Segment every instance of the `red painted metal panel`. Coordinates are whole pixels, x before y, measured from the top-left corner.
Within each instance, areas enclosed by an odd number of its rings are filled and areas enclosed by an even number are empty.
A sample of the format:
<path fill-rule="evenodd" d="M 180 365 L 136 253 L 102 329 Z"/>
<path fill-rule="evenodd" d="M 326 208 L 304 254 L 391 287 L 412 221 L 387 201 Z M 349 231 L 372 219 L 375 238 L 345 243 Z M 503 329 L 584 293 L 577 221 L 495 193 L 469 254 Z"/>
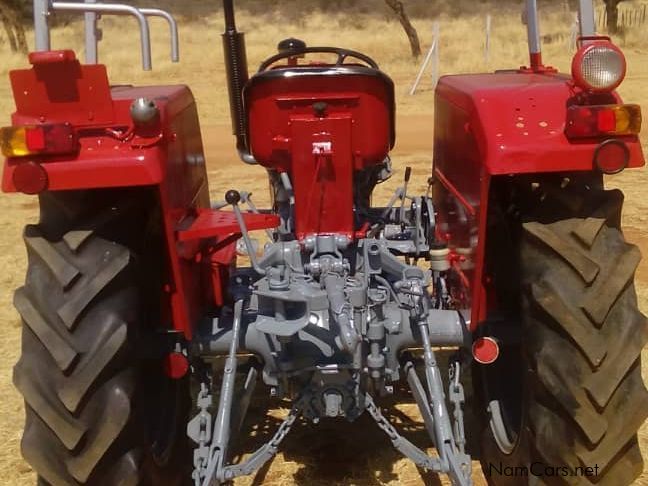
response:
<path fill-rule="evenodd" d="M 209 193 L 204 155 L 196 106 L 189 90 L 185 88 L 181 91 L 170 93 L 167 100 L 170 116 L 165 118 L 165 133 L 169 133 L 164 153 L 165 176 L 159 186 L 160 199 L 165 220 L 165 232 L 169 256 L 169 267 L 171 271 L 170 294 L 172 307 L 174 328 L 184 333 L 187 339 L 191 338 L 194 327 L 207 311 L 209 304 L 204 290 L 205 282 L 201 277 L 205 263 L 202 259 L 200 242 L 177 242 L 177 233 L 186 227 L 187 222 L 196 213 L 210 208 Z"/>
<path fill-rule="evenodd" d="M 383 161 L 394 142 L 394 97 L 392 81 L 379 71 L 360 66 L 350 65 L 340 67 L 327 65 L 281 67 L 255 75 L 246 88 L 245 97 L 249 123 L 249 140 L 251 151 L 260 164 L 280 172 L 287 172 L 292 181 L 296 199 L 296 233 L 300 239 L 310 234 L 343 234 L 354 238 L 353 199 L 353 172 Z"/>
<path fill-rule="evenodd" d="M 85 157 L 72 160 L 60 160 L 56 161 L 44 160 L 43 166 L 47 173 L 49 181 L 49 190 L 67 190 L 83 188 L 91 189 L 98 188 L 152 185 L 160 182 L 164 175 L 164 167 L 161 163 L 159 150 L 150 148 L 146 151 L 120 150 L 118 144 L 95 151 L 96 157 L 89 155 Z M 2 191 L 7 192 L 17 192 L 12 179 L 15 167 L 23 162 L 19 159 L 5 160 L 2 184 Z"/>
<path fill-rule="evenodd" d="M 289 148 L 291 133 L 291 118 L 309 116 L 315 118 L 313 105 L 318 102 L 326 103 L 326 116 L 350 115 L 353 119 L 351 143 L 356 168 L 381 162 L 388 154 L 392 139 L 394 109 L 393 82 L 377 71 L 366 69 L 360 70 L 360 74 L 350 74 L 348 70 L 341 70 L 337 73 L 334 67 L 322 68 L 301 67 L 271 71 L 256 76 L 252 79 L 245 92 L 249 123 L 249 137 L 252 153 L 261 165 L 290 172 L 290 154 L 286 153 Z M 293 76 L 284 72 L 294 71 Z"/>
<path fill-rule="evenodd" d="M 482 253 L 480 234 L 480 224 L 487 199 L 489 177 L 482 162 L 479 144 L 472 123 L 471 114 L 441 96 L 437 96 L 435 107 L 434 179 L 433 201 L 437 212 L 437 234 L 446 241 L 451 251 L 456 284 L 461 290 L 454 295 L 466 308 L 470 307 L 473 311 L 471 323 L 476 319 L 479 308 L 479 280 L 481 276 L 481 262 L 479 257 Z"/>
<path fill-rule="evenodd" d="M 200 209 L 196 218 L 187 229 L 182 230 L 178 232 L 178 241 L 183 242 L 216 237 L 225 238 L 233 234 L 240 234 L 240 229 L 236 219 L 233 213 L 225 211 L 209 209 Z M 264 214 L 244 213 L 243 218 L 249 231 L 273 228 L 277 227 L 280 221 L 278 216 L 269 214 Z"/>
<path fill-rule="evenodd" d="M 6 161 L 3 176 L 3 191 L 14 191 L 13 172 L 18 164 L 35 159 L 46 170 L 50 190 L 83 189 L 145 185 L 157 185 L 162 214 L 168 257 L 168 272 L 165 284 L 171 311 L 169 321 L 160 323 L 182 331 L 189 338 L 196 322 L 204 315 L 208 301 L 203 290 L 204 283 L 200 277 L 204 265 L 201 261 L 201 245 L 192 242 L 177 243 L 176 233 L 188 216 L 202 210 L 209 210 L 209 200 L 204 156 L 195 102 L 189 89 L 183 86 L 135 87 L 109 87 L 105 66 L 82 66 L 71 55 L 46 54 L 32 56 L 34 68 L 12 72 L 11 77 L 17 108 L 12 120 L 16 126 L 45 123 L 70 123 L 77 131 L 80 147 L 78 153 L 70 156 L 17 158 Z M 133 99 L 143 96 L 154 101 L 161 112 L 158 128 L 141 130 L 133 125 L 129 110 Z"/>
<path fill-rule="evenodd" d="M 547 73 L 542 74 L 512 72 L 491 74 L 448 76 L 441 78 L 437 91 L 437 97 L 451 103 L 470 115 L 465 129 L 473 131 L 486 170 L 491 175 L 515 173 L 550 172 L 570 170 L 594 170 L 593 155 L 600 140 L 570 141 L 564 134 L 568 106 L 577 102 L 577 97 L 583 94 L 566 75 Z M 621 137 L 628 145 L 631 155 L 629 167 L 641 167 L 645 163 L 638 136 Z"/>
<path fill-rule="evenodd" d="M 350 238 L 354 237 L 353 203 L 353 164 L 351 135 L 352 131 L 352 118 L 348 115 L 338 115 L 320 119 L 304 117 L 291 117 L 292 163 L 293 184 L 295 189 L 296 232 L 300 239 L 312 234 L 343 234 Z"/>
<path fill-rule="evenodd" d="M 185 86 L 165 86 L 143 87 L 121 86 L 109 89 L 105 66 L 85 66 L 66 58 L 61 61 L 36 64 L 33 69 L 13 71 L 11 75 L 17 109 L 12 117 L 13 125 L 31 125 L 43 123 L 70 123 L 78 133 L 80 146 L 79 153 L 68 156 L 19 158 L 5 160 L 1 190 L 14 193 L 13 174 L 15 166 L 26 160 L 34 160 L 42 164 L 47 173 L 50 190 L 60 190 L 148 185 L 158 184 L 167 176 L 182 177 L 184 169 L 178 170 L 178 164 L 167 164 L 168 148 L 175 145 L 180 132 L 172 127 L 174 120 L 194 103 L 191 91 Z M 137 131 L 127 137 L 122 136 L 134 129 L 129 110 L 133 99 L 144 97 L 155 101 L 161 116 L 159 133 L 152 137 L 138 135 Z M 185 152 L 181 166 L 205 164 L 201 141 L 200 152 Z M 181 135 L 200 139 L 199 126 L 196 132 Z M 196 145 L 195 140 L 182 143 L 189 147 Z M 195 178 L 187 182 L 193 189 L 196 183 Z"/>
<path fill-rule="evenodd" d="M 488 297 L 483 273 L 489 190 L 492 176 L 512 174 L 594 170 L 594 152 L 603 140 L 588 140 L 570 141 L 565 135 L 567 107 L 583 100 L 583 93 L 573 85 L 569 77 L 554 73 L 508 72 L 494 74 L 449 76 L 442 78 L 437 88 L 435 108 L 435 132 L 434 171 L 436 182 L 433 195 L 438 215 L 438 234 L 447 240 L 461 274 L 458 279 L 467 278 L 469 285 L 460 284 L 471 298 L 463 303 L 471 307 L 471 324 L 473 329 L 486 318 Z M 630 153 L 629 167 L 638 167 L 645 164 L 638 137 L 620 137 L 628 146 Z M 614 93 L 607 98 L 622 102 Z"/>
<path fill-rule="evenodd" d="M 114 115 L 106 69 L 104 65 L 81 65 L 71 51 L 54 51 L 45 54 L 49 56 L 31 54 L 30 59 L 33 65 L 32 69 L 16 70 L 9 73 L 17 111 L 22 117 L 29 117 L 40 123 L 68 122 L 76 126 L 94 126 L 113 123 Z"/>

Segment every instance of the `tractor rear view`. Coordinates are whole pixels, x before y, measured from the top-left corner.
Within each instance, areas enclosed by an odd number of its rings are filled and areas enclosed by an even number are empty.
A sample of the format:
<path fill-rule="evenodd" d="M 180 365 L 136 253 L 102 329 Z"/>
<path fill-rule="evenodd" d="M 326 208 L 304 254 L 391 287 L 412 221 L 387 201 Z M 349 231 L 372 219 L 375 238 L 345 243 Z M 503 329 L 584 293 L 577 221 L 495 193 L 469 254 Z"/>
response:
<path fill-rule="evenodd" d="M 296 421 L 348 420 L 368 414 L 396 448 L 420 468 L 447 475 L 453 485 L 472 485 L 472 469 L 466 436 L 480 437 L 479 459 L 490 484 L 631 484 L 643 469 L 636 433 L 648 414 L 648 396 L 641 377 L 640 353 L 648 337 L 647 319 L 639 312 L 633 282 L 640 251 L 625 241 L 620 226 L 623 194 L 604 189 L 604 175 L 645 165 L 638 137 L 642 117 L 638 105 L 624 104 L 615 91 L 625 76 L 625 58 L 609 38 L 594 35 L 592 3 L 580 0 L 581 39 L 570 76 L 542 64 L 535 0 L 527 1 L 530 66 L 491 74 L 443 76 L 436 90 L 433 163 L 427 195 L 412 195 L 408 189 L 412 170 L 405 168 L 404 182 L 385 206 L 372 206 L 372 191 L 394 173 L 390 152 L 396 141 L 394 83 L 368 55 L 337 47 L 309 47 L 299 39 L 288 39 L 249 76 L 243 35 L 236 30 L 233 0 L 224 0 L 225 28 L 223 39 L 236 148 L 243 163 L 266 168 L 273 200 L 270 208 L 258 209 L 247 192 L 224 187 L 224 201 L 211 202 L 195 99 L 186 86 L 110 86 L 105 67 L 97 63 L 97 14 L 130 14 L 139 20 L 144 68 L 151 68 L 147 15 L 165 16 L 174 35 L 175 21 L 164 11 L 111 4 L 34 1 L 36 50 L 28 56 L 32 67 L 10 73 L 17 112 L 0 136 L 4 156 L 3 191 L 38 195 L 41 219 L 23 232 L 29 260 L 25 285 L 16 291 L 14 303 L 23 320 L 22 355 L 14 371 L 14 383 L 25 399 L 26 421 L 21 450 L 43 485 L 177 484 L 214 485 L 255 473 L 275 455 Z M 267 442 L 235 464 L 235 444 L 257 385 L 291 410 Z M 86 13 L 86 64 L 81 64 L 72 51 L 51 51 L 46 16 L 54 9 Z M 405 382 L 423 420 L 430 442 L 415 445 L 387 419 L 380 407 Z M 464 428 L 464 408 L 470 407 L 479 418 L 479 429 Z M 263 230 L 268 239 L 260 256 L 249 232 Z M 474 400 L 467 402 L 462 380 L 471 372 Z M 239 240 L 250 258 L 247 266 L 236 264 Z"/>

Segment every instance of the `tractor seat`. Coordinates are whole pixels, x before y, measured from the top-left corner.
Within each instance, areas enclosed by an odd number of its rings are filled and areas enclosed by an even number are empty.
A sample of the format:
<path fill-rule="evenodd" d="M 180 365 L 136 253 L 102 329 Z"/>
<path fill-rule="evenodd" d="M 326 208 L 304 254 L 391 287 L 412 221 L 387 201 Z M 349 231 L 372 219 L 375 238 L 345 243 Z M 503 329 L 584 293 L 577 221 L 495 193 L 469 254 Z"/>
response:
<path fill-rule="evenodd" d="M 348 63 L 336 65 L 326 64 L 297 65 L 293 66 L 283 65 L 259 72 L 249 80 L 244 90 L 244 100 L 248 123 L 250 147 L 253 154 L 262 165 L 268 156 L 272 140 L 280 136 L 290 137 L 290 117 L 350 115 L 353 120 L 353 139 L 359 154 L 365 158 L 365 165 L 381 162 L 395 145 L 395 98 L 393 81 L 381 71 L 365 65 Z M 313 108 L 317 106 L 325 108 L 319 116 Z M 381 160 L 372 160 L 380 156 Z"/>

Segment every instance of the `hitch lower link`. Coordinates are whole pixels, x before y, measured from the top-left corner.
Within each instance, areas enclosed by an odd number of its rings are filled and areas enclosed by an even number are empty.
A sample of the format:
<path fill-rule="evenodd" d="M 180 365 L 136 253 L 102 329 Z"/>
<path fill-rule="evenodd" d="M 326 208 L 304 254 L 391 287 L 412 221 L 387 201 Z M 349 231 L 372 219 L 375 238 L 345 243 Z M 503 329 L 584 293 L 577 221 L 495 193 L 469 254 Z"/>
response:
<path fill-rule="evenodd" d="M 272 438 L 243 462 L 235 465 L 226 465 L 229 442 L 232 435 L 238 432 L 245 417 L 256 379 L 256 369 L 251 368 L 246 379 L 243 396 L 238 404 L 238 417 L 233 419 L 232 414 L 237 366 L 237 347 L 241 323 L 243 300 L 238 300 L 235 304 L 231 346 L 225 363 L 216 419 L 212 422 L 212 417 L 208 410 L 212 406 L 211 383 L 202 381 L 197 403 L 200 412 L 187 425 L 187 434 L 197 445 L 194 451 L 194 470 L 192 476 L 195 486 L 210 486 L 228 481 L 240 476 L 250 475 L 262 467 L 265 463 L 276 455 L 279 446 L 288 433 L 303 409 L 303 400 L 297 401 Z"/>
<path fill-rule="evenodd" d="M 256 380 L 256 369 L 250 368 L 241 398 L 237 405 L 238 416 L 233 418 L 235 379 L 237 368 L 237 347 L 239 339 L 243 301 L 239 300 L 235 303 L 231 344 L 225 364 L 218 405 L 218 412 L 214 421 L 208 409 L 213 405 L 210 381 L 202 382 L 197 404 L 200 412 L 188 423 L 187 434 L 197 445 L 194 451 L 194 471 L 192 476 L 195 486 L 211 486 L 232 480 L 237 477 L 253 474 L 276 455 L 279 447 L 304 409 L 308 396 L 304 395 L 298 399 L 271 439 L 240 464 L 227 465 L 228 449 L 232 434 L 238 433 L 246 413 Z M 413 362 L 406 362 L 405 369 L 409 385 L 424 421 L 425 426 L 438 452 L 438 458 L 432 457 L 401 435 L 384 416 L 369 394 L 364 395 L 365 408 L 377 424 L 387 435 L 395 448 L 421 468 L 448 475 L 454 486 L 471 486 L 471 457 L 465 453 L 465 438 L 463 418 L 464 391 L 460 381 L 460 361 L 456 359 L 450 363 L 449 380 L 449 400 L 453 407 L 453 425 L 451 422 L 445 401 L 444 387 L 437 361 L 429 341 L 427 321 L 420 317 L 419 322 L 424 354 L 426 389 L 420 381 Z M 418 314 L 421 309 L 411 309 Z"/>

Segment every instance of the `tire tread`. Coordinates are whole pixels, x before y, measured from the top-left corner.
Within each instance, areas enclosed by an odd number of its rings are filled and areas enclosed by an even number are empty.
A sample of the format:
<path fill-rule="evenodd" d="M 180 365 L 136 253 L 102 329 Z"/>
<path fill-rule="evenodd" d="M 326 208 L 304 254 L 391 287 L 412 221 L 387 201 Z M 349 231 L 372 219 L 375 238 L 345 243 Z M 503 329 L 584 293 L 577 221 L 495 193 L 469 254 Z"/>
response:
<path fill-rule="evenodd" d="M 522 261 L 527 291 L 525 295 L 528 318 L 525 324 L 533 339 L 529 351 L 537 368 L 537 380 L 541 384 L 534 392 L 536 399 L 530 417 L 536 452 L 551 448 L 551 461 L 570 466 L 598 465 L 600 474 L 594 479 L 597 484 L 607 484 L 623 465 L 625 479 L 614 478 L 614 484 L 630 484 L 643 468 L 636 438 L 637 431 L 648 415 L 648 394 L 641 378 L 640 353 L 648 338 L 648 322 L 638 309 L 632 280 L 641 256 L 636 246 L 626 243 L 618 227 L 623 199 L 616 191 L 608 191 L 587 217 L 567 218 L 547 223 L 531 222 L 523 224 Z M 541 403 L 554 404 L 551 411 Z"/>

